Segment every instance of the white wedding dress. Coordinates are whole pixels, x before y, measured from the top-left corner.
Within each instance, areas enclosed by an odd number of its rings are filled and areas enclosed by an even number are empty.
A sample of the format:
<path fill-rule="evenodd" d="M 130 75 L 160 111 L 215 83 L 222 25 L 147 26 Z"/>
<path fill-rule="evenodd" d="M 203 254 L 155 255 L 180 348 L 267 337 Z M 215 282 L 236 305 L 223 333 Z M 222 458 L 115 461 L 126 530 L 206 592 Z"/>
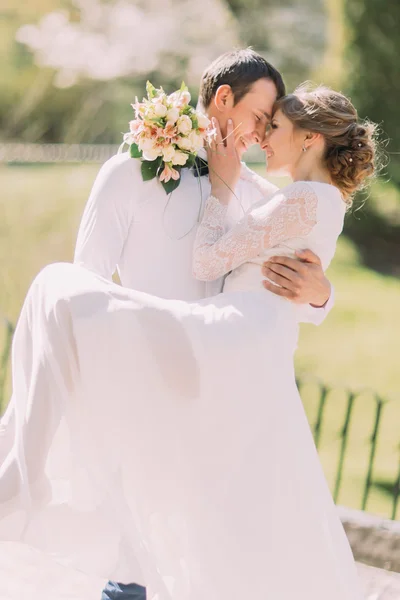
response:
<path fill-rule="evenodd" d="M 334 255 L 337 238 L 342 230 L 345 206 L 338 189 L 325 184 L 297 182 L 249 211 L 239 223 L 225 234 L 223 225 L 226 208 L 210 196 L 197 235 L 194 253 L 194 274 L 200 279 L 213 280 L 229 272 L 223 294 L 195 303 L 163 299 L 121 287 L 78 265 L 58 264 L 47 266 L 33 282 L 21 313 L 13 344 L 13 397 L 2 423 L 0 485 L 0 539 L 22 540 L 90 573 L 146 585 L 148 600 L 357 600 L 361 598 L 352 555 L 325 480 L 294 379 L 293 354 L 297 344 L 299 307 L 263 289 L 260 279 L 260 264 L 269 255 L 307 246 L 320 256 L 325 269 Z"/>

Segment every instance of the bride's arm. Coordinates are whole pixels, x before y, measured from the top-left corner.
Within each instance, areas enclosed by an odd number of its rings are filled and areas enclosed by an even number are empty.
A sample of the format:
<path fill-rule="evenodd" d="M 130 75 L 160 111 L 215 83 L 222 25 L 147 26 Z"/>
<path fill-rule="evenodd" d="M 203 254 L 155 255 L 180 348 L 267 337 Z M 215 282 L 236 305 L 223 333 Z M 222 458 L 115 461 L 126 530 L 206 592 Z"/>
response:
<path fill-rule="evenodd" d="M 294 238 L 304 237 L 309 234 L 316 223 L 316 219 L 318 199 L 312 188 L 305 183 L 295 183 L 275 193 L 272 199 L 267 203 L 251 211 L 228 232 L 224 234 L 224 221 L 228 205 L 224 198 L 222 202 L 217 198 L 211 195 L 207 202 L 202 220 L 199 226 L 194 246 L 193 261 L 193 274 L 198 279 L 208 281 L 217 279 L 247 261 L 260 255 L 262 251 Z"/>
<path fill-rule="evenodd" d="M 110 280 L 118 265 L 133 217 L 135 182 L 134 162 L 126 153 L 114 156 L 103 165 L 97 176 L 83 214 L 78 234 L 74 258 L 74 262 L 83 266 Z"/>

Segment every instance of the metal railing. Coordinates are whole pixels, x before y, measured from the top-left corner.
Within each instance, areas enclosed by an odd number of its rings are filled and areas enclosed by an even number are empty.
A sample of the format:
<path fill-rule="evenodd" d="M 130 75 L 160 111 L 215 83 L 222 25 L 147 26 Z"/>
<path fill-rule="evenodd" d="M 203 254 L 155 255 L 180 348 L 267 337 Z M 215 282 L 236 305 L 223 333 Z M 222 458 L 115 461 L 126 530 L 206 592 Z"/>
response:
<path fill-rule="evenodd" d="M 366 466 L 359 507 L 363 510 L 367 510 L 369 500 L 374 483 L 374 471 L 377 455 L 378 439 L 382 433 L 382 419 L 385 407 L 389 405 L 394 406 L 394 400 L 385 399 L 375 392 L 370 390 L 362 390 L 356 391 L 342 387 L 341 391 L 345 400 L 343 413 L 338 430 L 335 434 L 335 440 L 338 444 L 336 467 L 334 471 L 332 491 L 335 502 L 338 502 L 342 488 L 350 435 L 351 426 L 354 421 L 354 408 L 357 401 L 363 402 L 366 395 L 372 403 L 371 420 L 369 431 L 363 431 L 363 441 L 362 445 Z M 341 389 L 336 386 L 330 386 L 314 378 L 305 376 L 297 378 L 297 382 L 303 401 L 306 396 L 303 392 L 305 386 L 311 384 L 317 391 L 317 398 L 315 416 L 309 419 L 317 449 L 321 450 L 321 444 L 323 428 L 327 425 L 327 420 L 324 418 L 330 395 Z M 392 459 L 396 460 L 396 451 L 398 452 L 397 471 L 390 485 L 391 505 L 390 514 L 386 515 L 392 519 L 396 519 L 400 490 L 400 446 L 397 442 L 393 447 Z M 397 435 L 400 443 L 400 429 Z"/>
<path fill-rule="evenodd" d="M 354 408 L 357 400 L 361 400 L 366 390 L 356 391 L 343 388 L 345 403 L 339 431 L 335 436 L 338 447 L 336 467 L 334 471 L 333 492 L 334 501 L 338 502 L 342 487 L 349 442 L 350 430 L 354 414 Z M 374 405 L 371 432 L 362 432 L 367 434 L 365 448 L 366 468 L 360 507 L 363 511 L 367 509 L 371 491 L 374 484 L 373 479 L 378 439 L 381 432 L 382 417 L 385 406 L 391 402 L 383 398 L 375 392 L 369 392 L 369 396 Z M 338 387 L 330 386 L 313 378 L 305 376 L 298 378 L 297 383 L 304 401 L 303 388 L 311 384 L 316 392 L 316 409 L 314 418 L 309 417 L 310 424 L 317 449 L 320 451 L 323 429 L 327 426 L 327 422 L 324 418 L 331 394 L 338 391 Z M 15 327 L 9 320 L 5 319 L 5 332 L 3 349 L 0 358 L 0 407 L 4 408 L 7 401 L 6 394 L 13 335 Z M 396 519 L 400 493 L 400 455 L 399 453 L 397 472 L 390 488 L 391 502 L 390 514 L 385 515 L 392 519 Z"/>
<path fill-rule="evenodd" d="M 31 143 L 18 143 L 2 142 L 0 145 L 0 163 L 8 164 L 19 163 L 25 164 L 44 163 L 103 163 L 117 153 L 119 144 L 75 144 L 55 143 L 51 144 Z M 264 154 L 258 146 L 253 146 L 246 152 L 244 160 L 249 163 L 256 163 L 265 164 L 265 159 Z"/>
<path fill-rule="evenodd" d="M 55 144 L 15 143 L 0 143 L 0 163 L 10 164 L 17 163 L 25 163 L 29 164 L 36 163 L 103 163 L 117 153 L 119 146 L 114 144 L 65 144 L 61 143 Z"/>

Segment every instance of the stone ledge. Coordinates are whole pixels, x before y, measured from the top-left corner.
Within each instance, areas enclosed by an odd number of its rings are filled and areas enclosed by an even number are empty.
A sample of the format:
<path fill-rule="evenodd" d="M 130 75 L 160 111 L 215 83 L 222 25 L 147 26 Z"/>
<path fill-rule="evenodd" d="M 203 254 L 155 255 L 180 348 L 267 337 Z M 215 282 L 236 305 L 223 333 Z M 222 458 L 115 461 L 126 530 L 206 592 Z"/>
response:
<path fill-rule="evenodd" d="M 400 522 L 387 519 L 361 511 L 347 508 L 348 507 L 338 506 L 339 514 L 351 546 L 355 560 L 375 567 L 400 573 Z"/>

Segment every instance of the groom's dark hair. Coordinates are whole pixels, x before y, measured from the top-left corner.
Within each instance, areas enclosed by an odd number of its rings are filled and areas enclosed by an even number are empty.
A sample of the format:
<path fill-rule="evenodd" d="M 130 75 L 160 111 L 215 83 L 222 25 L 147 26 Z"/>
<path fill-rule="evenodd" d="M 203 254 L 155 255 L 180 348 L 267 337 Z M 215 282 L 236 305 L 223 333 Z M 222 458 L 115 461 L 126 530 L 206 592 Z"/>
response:
<path fill-rule="evenodd" d="M 222 85 L 229 85 L 232 89 L 234 96 L 235 105 L 249 92 L 253 84 L 260 79 L 264 78 L 272 80 L 276 87 L 277 91 L 277 100 L 285 95 L 285 86 L 281 74 L 259 54 L 250 48 L 245 49 L 240 49 L 228 52 L 219 57 L 207 68 L 203 74 L 200 87 L 199 100 L 205 110 L 208 108 L 218 88 Z"/>

